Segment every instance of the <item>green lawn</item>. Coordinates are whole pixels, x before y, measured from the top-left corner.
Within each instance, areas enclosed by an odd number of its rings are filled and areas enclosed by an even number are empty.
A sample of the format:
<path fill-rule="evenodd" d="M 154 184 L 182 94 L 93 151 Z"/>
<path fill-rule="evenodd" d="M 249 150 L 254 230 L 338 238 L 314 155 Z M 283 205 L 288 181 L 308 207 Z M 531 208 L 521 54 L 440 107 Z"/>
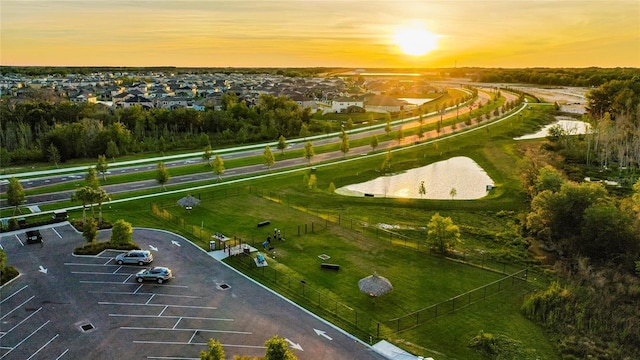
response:
<path fill-rule="evenodd" d="M 229 263 L 247 274 L 285 294 L 309 309 L 334 320 L 347 329 L 355 328 L 355 312 L 358 317 L 358 328 L 353 332 L 367 340 L 367 334 L 377 335 L 377 322 L 382 322 L 381 332 L 384 338 L 423 355 L 434 355 L 421 348 L 433 349 L 453 358 L 478 359 L 482 358 L 466 346 L 468 341 L 481 330 L 498 333 L 505 333 L 547 358 L 555 358 L 553 347 L 546 340 L 544 333 L 520 314 L 518 308 L 524 292 L 529 291 L 533 286 L 517 287 L 473 304 L 466 308 L 430 321 L 416 328 L 396 334 L 386 325 L 387 321 L 443 301 L 501 278 L 500 274 L 393 244 L 329 222 L 310 213 L 297 210 L 290 203 L 268 200 L 245 188 L 238 192 L 231 191 L 225 196 L 220 192 L 212 198 L 203 198 L 203 202 L 189 213 L 175 204 L 178 198 L 163 200 L 164 206 L 175 216 L 184 218 L 186 225 L 176 226 L 165 223 L 163 227 L 179 232 L 191 225 L 197 228 L 201 226 L 209 233 L 219 232 L 240 238 L 258 248 L 266 255 L 269 266 L 264 270 L 254 267 L 252 259 L 242 256 L 231 259 Z M 372 298 L 358 290 L 357 281 L 375 271 L 390 280 L 394 286 L 393 292 L 377 298 Z M 273 251 L 263 251 L 261 244 L 276 228 L 281 229 L 286 241 L 272 241 Z M 337 263 L 342 268 L 337 272 L 320 269 L 321 262 Z M 271 220 L 270 226 L 260 228 L 255 225 L 262 220 Z M 440 328 L 437 339 L 431 338 L 434 333 L 425 329 Z M 198 244 L 208 248 L 207 239 L 200 239 Z M 259 194 L 267 198 L 274 194 L 263 191 Z M 322 254 L 330 255 L 327 261 L 317 257 Z M 304 290 L 300 280 L 305 280 Z"/>

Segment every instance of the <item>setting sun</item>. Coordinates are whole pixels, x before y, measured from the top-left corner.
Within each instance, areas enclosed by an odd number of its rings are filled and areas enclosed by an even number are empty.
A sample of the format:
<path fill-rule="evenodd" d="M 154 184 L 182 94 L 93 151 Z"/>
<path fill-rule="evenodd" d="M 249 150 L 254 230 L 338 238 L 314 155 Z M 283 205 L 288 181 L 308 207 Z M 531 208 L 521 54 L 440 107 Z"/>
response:
<path fill-rule="evenodd" d="M 422 56 L 437 48 L 437 40 L 438 36 L 423 28 L 418 26 L 413 26 L 411 27 L 405 27 L 397 30 L 393 38 L 396 45 L 398 45 L 402 52 L 408 55 L 417 56 Z"/>

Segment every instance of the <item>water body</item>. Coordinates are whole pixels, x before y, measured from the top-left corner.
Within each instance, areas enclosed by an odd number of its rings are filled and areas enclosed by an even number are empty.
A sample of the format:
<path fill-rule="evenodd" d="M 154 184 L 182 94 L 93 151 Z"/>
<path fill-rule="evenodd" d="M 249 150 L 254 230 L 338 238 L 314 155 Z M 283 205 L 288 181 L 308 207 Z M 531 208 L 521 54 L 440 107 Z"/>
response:
<path fill-rule="evenodd" d="M 423 104 L 431 101 L 435 99 L 429 98 L 400 98 L 397 100 L 405 101 L 410 104 L 412 105 L 419 106 Z"/>
<path fill-rule="evenodd" d="M 559 121 L 545 126 L 540 130 L 534 134 L 530 134 L 515 138 L 513 140 L 523 140 L 530 139 L 543 138 L 548 135 L 548 131 L 552 126 L 559 125 L 570 135 L 575 135 L 586 134 L 590 128 L 589 124 L 581 121 L 573 120 L 569 120 L 572 118 L 558 117 Z"/>
<path fill-rule="evenodd" d="M 457 190 L 453 200 L 465 200 L 483 198 L 487 193 L 487 186 L 493 186 L 494 182 L 476 162 L 467 157 L 454 157 L 447 160 L 438 162 L 422 167 L 409 170 L 399 174 L 379 177 L 375 179 L 361 183 L 348 185 L 337 189 L 336 193 L 343 195 L 364 197 L 366 193 L 375 197 L 427 199 L 452 199 L 450 194 L 453 187 Z M 419 190 L 422 180 L 427 194 L 421 196 Z"/>

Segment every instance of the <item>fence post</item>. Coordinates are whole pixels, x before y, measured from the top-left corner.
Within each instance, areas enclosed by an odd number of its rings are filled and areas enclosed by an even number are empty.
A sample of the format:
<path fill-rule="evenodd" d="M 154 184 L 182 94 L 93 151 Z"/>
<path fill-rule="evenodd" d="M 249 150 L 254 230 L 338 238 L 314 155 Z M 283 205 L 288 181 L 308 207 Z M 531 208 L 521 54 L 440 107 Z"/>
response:
<path fill-rule="evenodd" d="M 312 231 L 310 232 L 314 233 L 314 222 L 312 222 L 311 226 L 312 224 Z"/>
<path fill-rule="evenodd" d="M 305 223 L 305 234 L 307 234 L 307 225 L 309 225 Z"/>
<path fill-rule="evenodd" d="M 300 236 L 300 225 L 298 225 L 297 228 L 298 232 L 297 230 L 298 233 L 298 236 Z"/>
<path fill-rule="evenodd" d="M 378 321 L 377 326 L 377 338 L 381 337 L 380 336 L 380 324 Z"/>
<path fill-rule="evenodd" d="M 339 214 L 338 217 L 338 225 L 341 225 L 341 214 Z"/>

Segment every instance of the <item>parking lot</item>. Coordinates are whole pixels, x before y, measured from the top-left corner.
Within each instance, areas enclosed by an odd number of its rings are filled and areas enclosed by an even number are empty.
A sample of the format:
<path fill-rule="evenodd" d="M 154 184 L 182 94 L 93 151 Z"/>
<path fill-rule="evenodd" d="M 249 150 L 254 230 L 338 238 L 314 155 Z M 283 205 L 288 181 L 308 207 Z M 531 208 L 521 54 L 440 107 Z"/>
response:
<path fill-rule="evenodd" d="M 368 347 L 214 260 L 205 252 L 178 236 L 167 232 L 148 229 L 134 229 L 134 239 L 142 249 L 151 250 L 155 259 L 151 265 L 171 267 L 175 277 L 162 285 L 154 282 L 137 283 L 135 273 L 144 267 L 133 265 L 119 265 L 114 261 L 117 251 L 106 251 L 96 256 L 74 256 L 71 251 L 85 241 L 70 225 L 40 229 L 44 244 L 26 244 L 24 233 L 3 235 L 0 242 L 8 257 L 8 264 L 16 267 L 21 273 L 20 277 L 0 290 L 0 359 L 198 359 L 209 338 L 216 338 L 222 343 L 227 355 L 264 356 L 264 342 L 274 335 L 285 337 L 300 359 L 383 359 Z M 107 239 L 109 232 L 100 234 L 101 239 Z"/>

